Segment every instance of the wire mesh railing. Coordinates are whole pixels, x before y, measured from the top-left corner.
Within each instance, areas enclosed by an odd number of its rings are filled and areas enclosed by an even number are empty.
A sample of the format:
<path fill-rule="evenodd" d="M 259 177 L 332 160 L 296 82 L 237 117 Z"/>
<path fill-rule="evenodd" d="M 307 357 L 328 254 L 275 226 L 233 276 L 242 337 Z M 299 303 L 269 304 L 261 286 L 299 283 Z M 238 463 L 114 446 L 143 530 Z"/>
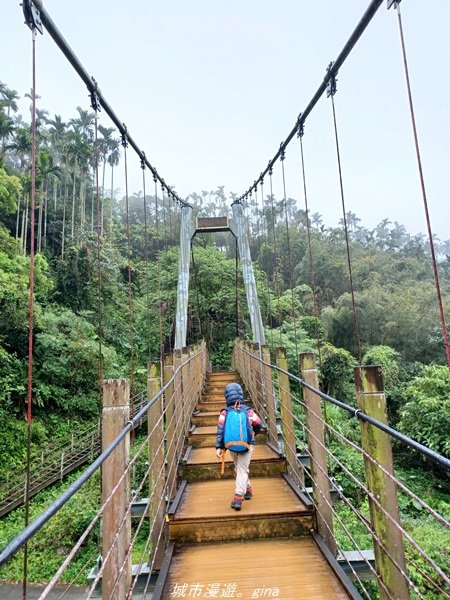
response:
<path fill-rule="evenodd" d="M 65 476 L 97 457 L 101 449 L 101 422 L 99 419 L 96 424 L 88 427 L 78 432 L 73 432 L 70 443 L 64 442 L 48 446 L 45 451 L 31 460 L 29 498 L 33 497 L 39 492 L 58 481 L 62 481 Z M 25 471 L 15 471 L 7 474 L 0 482 L 0 518 L 24 503 L 25 496 L 26 476 Z M 147 396 L 143 392 L 137 394 L 134 399 L 134 409 L 136 413 L 147 403 Z M 145 414 L 141 421 L 143 422 L 147 419 Z"/>
<path fill-rule="evenodd" d="M 446 505 L 421 496 L 403 470 L 394 468 L 395 456 L 392 451 L 392 441 L 436 464 L 444 482 L 450 466 L 450 461 L 391 428 L 387 423 L 381 372 L 380 367 L 359 367 L 355 369 L 357 409 L 320 392 L 314 354 L 301 354 L 299 360 L 299 378 L 288 371 L 284 348 L 277 349 L 276 364 L 272 364 L 267 350 L 238 340 L 234 353 L 234 364 L 256 405 L 266 415 L 274 409 L 279 424 L 274 433 L 279 437 L 278 447 L 286 456 L 288 473 L 311 499 L 317 518 L 318 542 L 325 545 L 354 581 L 362 596 L 368 598 L 450 598 L 450 584 L 448 550 L 450 543 L 449 515 L 443 514 Z M 322 403 L 328 403 L 327 420 L 323 418 Z M 308 461 L 298 461 L 298 453 L 307 455 Z M 416 468 L 424 470 L 424 478 L 430 477 L 421 464 Z M 331 489 L 339 502 L 332 501 Z M 274 424 L 268 419 L 269 429 Z"/>
<path fill-rule="evenodd" d="M 200 398 L 209 363 L 205 343 L 201 343 L 165 356 L 164 364 L 151 363 L 149 367 L 148 389 L 145 403 L 130 421 L 129 387 L 125 380 L 105 381 L 102 423 L 102 453 L 69 488 L 23 531 L 8 543 L 0 555 L 0 566 L 14 557 L 25 543 L 29 543 L 31 550 L 48 523 L 78 492 L 77 501 L 82 501 L 82 487 L 101 467 L 102 495 L 101 503 L 67 551 L 40 597 L 48 598 L 59 582 L 68 582 L 63 596 L 74 582 L 85 581 L 90 570 L 87 598 L 92 598 L 101 581 L 103 598 L 130 598 L 139 582 L 142 598 L 149 597 L 152 572 L 160 568 L 167 542 L 166 514 L 178 490 L 177 467 L 182 455 L 189 426 L 189 418 Z M 88 541 L 98 540 L 100 521 L 102 530 L 102 557 L 92 570 L 92 562 L 98 554 L 98 544 L 94 542 L 96 552 L 85 555 L 79 568 L 74 569 L 75 558 L 88 546 Z M 130 432 L 144 417 L 148 418 L 147 434 L 136 439 L 130 458 Z M 148 493 L 145 510 L 136 518 L 131 519 L 135 499 L 140 498 L 144 493 Z M 130 483 L 133 473 L 135 478 L 132 491 Z"/>

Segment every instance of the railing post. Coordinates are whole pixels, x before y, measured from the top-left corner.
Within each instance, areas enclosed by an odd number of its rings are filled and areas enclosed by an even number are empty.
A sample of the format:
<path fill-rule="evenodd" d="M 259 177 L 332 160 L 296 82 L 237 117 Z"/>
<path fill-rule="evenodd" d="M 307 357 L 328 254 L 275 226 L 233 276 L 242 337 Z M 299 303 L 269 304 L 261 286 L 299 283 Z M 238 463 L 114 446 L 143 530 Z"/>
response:
<path fill-rule="evenodd" d="M 150 408 L 148 412 L 149 465 L 151 465 L 149 485 L 149 513 L 151 537 L 152 557 L 153 562 L 152 570 L 159 570 L 163 561 L 165 541 L 163 533 L 165 508 L 164 495 L 165 478 L 164 459 L 163 416 L 163 400 L 161 396 Z M 161 368 L 159 362 L 150 362 L 148 366 L 147 394 L 149 402 L 161 390 Z"/>
<path fill-rule="evenodd" d="M 126 598 L 131 585 L 131 553 L 126 557 L 131 540 L 131 519 L 130 512 L 126 515 L 127 506 L 130 500 L 130 477 L 127 473 L 110 499 L 113 490 L 129 464 L 130 448 L 130 437 L 128 433 L 103 464 L 102 473 L 102 502 L 104 503 L 109 499 L 103 514 L 103 558 L 112 549 L 109 559 L 105 563 L 102 581 L 102 595 L 103 599 L 122 600 Z M 108 447 L 126 425 L 130 418 L 129 395 L 129 380 L 105 380 L 103 390 L 102 435 L 102 449 Z M 125 562 L 126 566 L 119 578 L 114 592 L 112 591 L 119 573 Z M 123 520 L 124 522 L 119 532 Z"/>
<path fill-rule="evenodd" d="M 272 376 L 272 370 L 270 366 L 268 366 L 271 362 L 270 351 L 268 345 L 263 345 L 261 349 L 262 353 L 262 361 L 268 365 L 262 365 L 263 382 L 265 393 L 265 404 L 269 442 L 276 448 L 278 448 L 278 441 L 276 417 L 276 407 Z"/>
<path fill-rule="evenodd" d="M 284 450 L 286 457 L 288 467 L 288 471 L 293 477 L 295 481 L 304 490 L 304 472 L 297 459 L 296 442 L 290 385 L 289 377 L 284 373 L 278 372 L 280 403 L 284 444 Z M 288 367 L 285 348 L 279 347 L 276 351 L 276 362 L 278 367 L 287 372 Z"/>
<path fill-rule="evenodd" d="M 253 368 L 255 383 L 255 399 L 254 399 L 256 411 L 263 419 L 266 423 L 267 417 L 264 404 L 263 385 L 262 366 L 260 360 L 260 354 L 261 352 L 259 343 L 252 343 Z"/>
<path fill-rule="evenodd" d="M 306 406 L 305 414 L 306 420 L 308 445 L 311 464 L 311 475 L 314 501 L 316 506 L 316 514 L 318 531 L 332 553 L 336 556 L 336 544 L 333 532 L 333 518 L 327 462 L 327 456 L 324 437 L 323 423 L 320 397 L 310 390 L 303 387 L 303 399 Z M 311 353 L 302 353 L 299 357 L 299 368 L 303 380 L 314 388 L 319 389 L 319 382 L 315 355 Z"/>
<path fill-rule="evenodd" d="M 164 397 L 165 426 L 166 436 L 165 449 L 167 468 L 167 478 L 166 482 L 167 488 L 167 497 L 169 502 L 175 494 L 177 487 L 177 471 L 176 448 L 176 432 L 177 426 L 175 412 L 176 408 L 175 406 L 174 383 L 171 383 L 167 388 Z M 172 377 L 174 371 L 173 358 L 173 354 L 165 354 L 164 359 L 163 376 L 164 386 L 168 383 Z"/>
<path fill-rule="evenodd" d="M 188 362 L 189 358 L 189 350 L 187 347 L 183 347 L 181 351 L 181 363 L 182 367 L 180 371 L 181 393 L 180 395 L 182 400 L 182 428 L 180 432 L 183 438 L 186 436 L 189 425 L 191 414 L 189 389 L 190 385 L 189 366 Z M 182 450 L 180 447 L 180 454 Z"/>
<path fill-rule="evenodd" d="M 362 448 L 377 464 L 364 456 L 367 486 L 373 498 L 369 496 L 369 503 L 372 527 L 374 531 L 373 539 L 376 567 L 384 586 L 378 585 L 380 599 L 394 598 L 403 600 L 409 598 L 409 590 L 406 577 L 402 573 L 406 573 L 405 555 L 401 530 L 394 523 L 400 524 L 396 485 L 392 478 L 380 469 L 379 465 L 392 476 L 393 472 L 393 457 L 390 437 L 378 428 L 360 419 Z M 368 415 L 387 424 L 387 414 L 382 371 L 380 366 L 355 367 L 355 382 L 358 408 Z"/>

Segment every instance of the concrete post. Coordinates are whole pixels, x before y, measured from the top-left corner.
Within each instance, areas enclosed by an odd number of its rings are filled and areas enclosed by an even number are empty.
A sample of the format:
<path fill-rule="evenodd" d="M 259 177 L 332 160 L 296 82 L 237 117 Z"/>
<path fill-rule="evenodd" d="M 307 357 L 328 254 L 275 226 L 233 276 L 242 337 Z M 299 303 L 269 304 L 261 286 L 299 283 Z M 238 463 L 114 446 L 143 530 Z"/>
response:
<path fill-rule="evenodd" d="M 104 558 L 112 546 L 114 547 L 105 565 L 102 580 L 102 599 L 122 600 L 126 598 L 131 585 L 131 553 L 125 558 L 131 541 L 131 513 L 125 516 L 130 497 L 130 480 L 128 472 L 105 508 L 103 515 L 103 556 Z M 103 392 L 102 433 L 102 449 L 106 449 L 123 429 L 129 420 L 130 416 L 130 393 L 128 379 L 104 381 Z M 102 473 L 102 503 L 107 500 L 129 463 L 130 449 L 130 437 L 128 433 L 127 435 L 103 464 Z M 114 592 L 112 591 L 120 570 L 126 561 L 126 566 L 119 579 Z M 122 522 L 126 518 L 114 546 L 114 539 Z"/>
<path fill-rule="evenodd" d="M 406 573 L 406 567 L 402 533 L 392 522 L 376 503 L 369 497 L 371 521 L 375 534 L 373 538 L 376 566 L 388 594 L 379 583 L 378 587 L 380 599 L 384 600 L 391 597 L 402 600 L 409 598 L 409 590 L 407 582 L 400 570 Z M 382 371 L 380 366 L 355 367 L 355 382 L 358 406 L 363 412 L 384 423 L 388 423 Z M 368 458 L 364 456 L 367 486 L 371 493 L 390 516 L 394 522 L 400 523 L 396 485 L 393 480 Z M 378 428 L 360 420 L 362 448 L 389 473 L 393 475 L 393 457 L 390 437 Z M 377 541 L 378 537 L 382 541 L 383 549 Z"/>
<path fill-rule="evenodd" d="M 319 396 L 307 388 L 303 388 L 303 397 L 306 407 L 306 418 L 308 445 L 311 463 L 311 475 L 314 501 L 316 505 L 316 510 L 318 531 L 332 553 L 336 557 L 336 544 L 333 532 L 333 517 L 327 463 L 321 407 L 321 401 Z M 303 380 L 314 388 L 319 389 L 318 373 L 316 366 L 316 359 L 314 353 L 302 353 L 299 357 L 299 368 Z"/>

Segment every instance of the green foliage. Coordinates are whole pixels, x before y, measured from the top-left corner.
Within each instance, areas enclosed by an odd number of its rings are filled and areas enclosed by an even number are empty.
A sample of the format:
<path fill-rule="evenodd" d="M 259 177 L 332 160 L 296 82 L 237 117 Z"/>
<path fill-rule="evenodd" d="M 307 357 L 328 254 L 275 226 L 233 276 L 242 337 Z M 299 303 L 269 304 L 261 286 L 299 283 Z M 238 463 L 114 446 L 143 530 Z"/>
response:
<path fill-rule="evenodd" d="M 4 168 L 0 168 L 0 216 L 4 217 L 15 212 L 17 208 L 17 201 L 22 188 L 19 178 L 14 175 L 8 175 Z"/>
<path fill-rule="evenodd" d="M 398 428 L 406 434 L 439 453 L 450 457 L 450 374 L 448 368 L 434 365 L 424 367 L 423 373 L 409 384 L 404 393 L 405 403 L 401 411 L 401 417 Z"/>
<path fill-rule="evenodd" d="M 48 308 L 41 322 L 41 329 L 36 336 L 36 382 L 35 399 L 38 404 L 47 408 L 55 408 L 67 413 L 76 413 L 83 417 L 92 417 L 98 413 L 98 385 L 99 369 L 98 354 L 99 350 L 97 336 L 94 326 L 81 316 L 75 315 L 72 311 L 55 306 Z M 102 354 L 104 373 L 107 378 L 114 371 L 114 365 L 117 361 L 116 352 L 103 344 Z"/>
<path fill-rule="evenodd" d="M 356 366 L 356 361 L 350 353 L 342 348 L 337 348 L 327 342 L 321 349 L 321 375 L 325 393 L 326 393 L 342 401 L 351 402 L 354 396 L 353 375 L 353 367 Z"/>

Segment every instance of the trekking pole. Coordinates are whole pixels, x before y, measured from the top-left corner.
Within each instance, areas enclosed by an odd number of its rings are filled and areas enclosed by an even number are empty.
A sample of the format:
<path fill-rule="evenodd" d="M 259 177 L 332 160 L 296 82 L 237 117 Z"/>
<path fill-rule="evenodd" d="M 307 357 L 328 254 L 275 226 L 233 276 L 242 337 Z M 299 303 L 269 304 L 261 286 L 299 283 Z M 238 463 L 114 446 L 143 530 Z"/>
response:
<path fill-rule="evenodd" d="M 224 474 L 225 466 L 225 451 L 226 453 L 225 449 L 222 453 L 221 460 L 221 476 L 225 475 Z"/>

